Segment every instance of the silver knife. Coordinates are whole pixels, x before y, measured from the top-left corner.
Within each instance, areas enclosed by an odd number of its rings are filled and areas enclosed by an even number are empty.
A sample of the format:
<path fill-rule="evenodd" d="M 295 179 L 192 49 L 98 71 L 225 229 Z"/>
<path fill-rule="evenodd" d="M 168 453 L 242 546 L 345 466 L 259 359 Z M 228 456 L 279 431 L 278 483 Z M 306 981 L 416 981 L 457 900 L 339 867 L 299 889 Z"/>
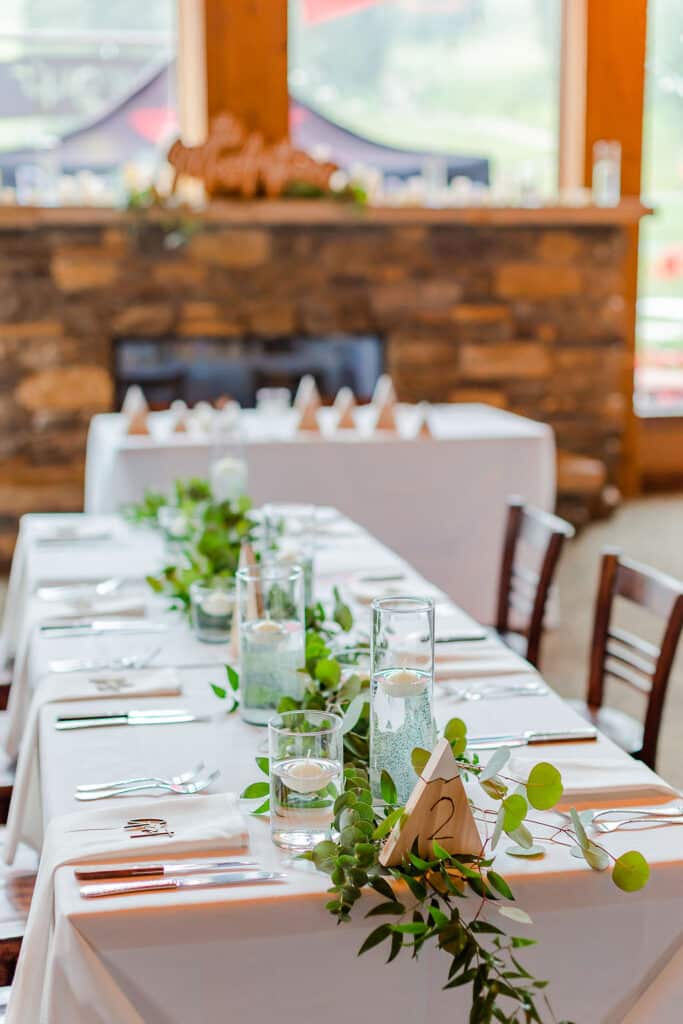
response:
<path fill-rule="evenodd" d="M 176 890 L 230 886 L 234 885 L 270 883 L 283 881 L 287 875 L 283 873 L 253 871 L 255 872 L 233 872 L 217 874 L 209 874 L 178 878 L 172 877 L 146 881 L 104 884 L 88 884 L 80 887 L 80 894 L 85 898 L 95 898 L 119 895 L 131 895 L 140 893 L 172 891 Z"/>
<path fill-rule="evenodd" d="M 145 863 L 125 865 L 116 867 L 76 868 L 74 873 L 76 878 L 82 881 L 90 881 L 107 879 L 152 877 L 201 874 L 239 870 L 247 868 L 258 868 L 258 862 L 251 860 L 246 860 L 234 857 L 221 860 L 204 860 L 161 863 Z"/>
<path fill-rule="evenodd" d="M 468 737 L 467 747 L 473 749 L 494 749 L 498 747 L 516 747 L 547 743 L 593 741 L 597 739 L 597 729 L 587 726 L 582 728 L 554 731 L 547 731 L 527 730 L 520 733 L 493 735 L 477 737 Z"/>
<path fill-rule="evenodd" d="M 128 621 L 120 620 L 92 619 L 94 620 L 75 620 L 71 623 L 64 623 L 44 624 L 40 626 L 40 632 L 45 639 L 84 636 L 95 636 L 110 633 L 116 633 L 120 635 L 138 635 L 168 632 L 169 627 L 167 623 L 152 622 L 132 619 Z"/>
<path fill-rule="evenodd" d="M 180 711 L 173 713 L 160 712 L 154 713 L 125 713 L 118 715 L 104 716 L 59 717 L 55 722 L 55 728 L 60 731 L 100 727 L 178 724 L 197 722 L 211 722 L 211 716 L 207 715 L 202 716 L 194 714 L 188 711 Z"/>

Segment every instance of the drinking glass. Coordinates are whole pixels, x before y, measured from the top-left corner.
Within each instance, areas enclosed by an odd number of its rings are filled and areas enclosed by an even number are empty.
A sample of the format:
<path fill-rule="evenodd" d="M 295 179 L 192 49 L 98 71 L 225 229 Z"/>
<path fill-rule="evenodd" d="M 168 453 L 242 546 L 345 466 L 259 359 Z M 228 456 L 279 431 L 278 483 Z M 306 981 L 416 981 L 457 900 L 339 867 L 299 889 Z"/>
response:
<path fill-rule="evenodd" d="M 298 565 L 302 567 L 304 583 L 304 605 L 309 608 L 314 602 L 314 565 L 316 526 L 316 507 L 311 505 L 292 506 L 273 504 L 264 504 L 262 511 L 262 543 L 260 551 L 261 560 L 283 566 L 290 565 Z"/>
<path fill-rule="evenodd" d="M 270 718 L 268 724 L 270 771 L 270 805 L 271 833 L 273 841 L 278 846 L 299 851 L 310 849 L 329 836 L 333 815 L 334 802 L 343 789 L 343 749 L 342 720 L 339 716 L 320 711 L 289 711 Z"/>
<path fill-rule="evenodd" d="M 303 574 L 300 566 L 284 566 L 271 563 L 261 563 L 237 570 L 237 594 L 240 628 L 240 711 L 245 721 L 258 725 L 266 725 L 283 696 L 289 696 L 299 700 L 303 697 L 304 677 L 300 671 L 305 663 L 305 643 L 303 585 Z"/>
<path fill-rule="evenodd" d="M 372 604 L 370 776 L 374 797 L 381 799 L 380 781 L 383 769 L 390 775 L 397 789 L 399 803 L 405 803 L 417 781 L 411 758 L 412 752 L 417 746 L 432 751 L 436 736 L 433 708 L 434 648 L 434 602 L 430 599 L 406 597 L 376 599 Z"/>
<path fill-rule="evenodd" d="M 247 493 L 248 471 L 245 445 L 240 426 L 240 408 L 234 403 L 214 415 L 212 426 L 209 473 L 209 478 L 212 495 L 215 501 L 233 503 Z"/>
<path fill-rule="evenodd" d="M 180 557 L 184 544 L 191 540 L 192 530 L 192 524 L 187 514 L 176 506 L 166 505 L 158 509 L 157 520 L 163 534 L 167 551 L 167 556 L 172 559 Z"/>
<path fill-rule="evenodd" d="M 236 601 L 236 588 L 234 579 L 221 577 L 209 582 L 197 581 L 190 585 L 190 603 L 191 623 L 195 634 L 200 641 L 211 643 L 225 643 L 230 640 Z"/>
<path fill-rule="evenodd" d="M 621 198 L 621 144 L 617 141 L 598 140 L 594 143 L 593 150 L 592 183 L 593 199 L 596 205 L 606 207 L 618 206 Z"/>

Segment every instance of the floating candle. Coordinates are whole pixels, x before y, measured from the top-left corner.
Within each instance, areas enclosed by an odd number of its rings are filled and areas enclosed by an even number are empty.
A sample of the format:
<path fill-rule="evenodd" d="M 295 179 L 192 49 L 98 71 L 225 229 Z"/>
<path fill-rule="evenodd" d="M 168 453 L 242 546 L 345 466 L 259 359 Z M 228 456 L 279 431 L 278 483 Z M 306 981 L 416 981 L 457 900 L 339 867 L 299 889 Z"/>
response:
<path fill-rule="evenodd" d="M 281 780 L 289 789 L 302 794 L 317 792 L 325 788 L 339 771 L 338 765 L 328 760 L 309 758 L 296 758 L 283 763 L 275 770 Z"/>
<path fill-rule="evenodd" d="M 416 696 L 424 691 L 428 682 L 428 675 L 403 668 L 383 674 L 379 677 L 379 682 L 386 695 L 393 697 L 403 698 Z"/>
<path fill-rule="evenodd" d="M 278 640 L 287 632 L 281 623 L 271 620 L 261 620 L 251 625 L 250 632 L 259 643 L 270 643 Z"/>
<path fill-rule="evenodd" d="M 202 611 L 207 615 L 212 616 L 225 616 L 231 613 L 234 607 L 234 601 L 228 594 L 218 591 L 213 591 L 206 596 L 202 602 L 201 607 Z"/>

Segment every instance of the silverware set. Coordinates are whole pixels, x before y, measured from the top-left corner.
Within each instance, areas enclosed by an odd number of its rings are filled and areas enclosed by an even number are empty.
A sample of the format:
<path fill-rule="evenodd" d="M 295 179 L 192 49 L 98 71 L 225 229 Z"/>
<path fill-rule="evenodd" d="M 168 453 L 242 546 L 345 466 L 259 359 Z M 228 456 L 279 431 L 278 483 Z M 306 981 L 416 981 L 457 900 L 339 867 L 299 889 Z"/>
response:
<path fill-rule="evenodd" d="M 585 827 L 589 827 L 602 834 L 672 826 L 683 824 L 683 805 L 680 801 L 672 805 L 656 805 L 649 807 L 630 807 L 626 806 L 610 808 L 593 809 L 580 812 L 580 817 Z M 570 817 L 564 812 L 559 812 L 565 817 Z"/>
<path fill-rule="evenodd" d="M 39 587 L 36 592 L 40 599 L 48 602 L 77 600 L 82 598 L 110 596 L 120 589 L 126 581 L 122 578 L 116 578 L 112 577 L 99 582 L 87 583 L 88 582 Z"/>
<path fill-rule="evenodd" d="M 75 799 L 84 802 L 111 798 L 151 790 L 159 790 L 180 795 L 190 795 L 204 791 L 219 777 L 221 771 L 208 772 L 203 761 L 193 769 L 168 778 L 152 776 L 115 780 L 111 782 L 84 784 L 76 787 Z"/>
<path fill-rule="evenodd" d="M 87 884 L 80 887 L 80 895 L 85 898 L 97 898 L 121 895 L 133 895 L 141 893 L 166 892 L 188 889 L 222 887 L 238 885 L 271 883 L 285 881 L 286 875 L 280 872 L 268 872 L 256 869 L 241 871 L 231 870 L 215 873 L 211 873 L 180 875 L 175 873 L 173 864 L 168 864 L 167 869 L 175 874 L 160 877 L 124 882 L 114 882 L 102 884 Z"/>
<path fill-rule="evenodd" d="M 158 647 L 150 652 L 129 655 L 118 658 L 111 658 L 105 662 L 100 662 L 89 659 L 72 658 L 68 659 L 56 659 L 48 662 L 49 671 L 55 673 L 88 671 L 138 669 L 146 667 L 161 653 L 162 648 Z"/>
<path fill-rule="evenodd" d="M 551 730 L 547 731 L 535 730 L 528 730 L 516 733 L 468 737 L 467 744 L 468 749 L 480 750 L 485 749 L 495 749 L 499 747 L 507 747 L 511 748 L 537 744 L 596 741 L 598 736 L 596 728 L 590 726 L 567 730 Z"/>
<path fill-rule="evenodd" d="M 123 712 L 100 713 L 69 716 L 58 716 L 55 721 L 55 729 L 62 731 L 91 728 L 130 726 L 171 725 L 206 722 L 212 721 L 210 715 L 198 715 L 187 709 L 179 708 L 165 709 L 133 709 Z"/>
<path fill-rule="evenodd" d="M 39 628 L 42 639 L 50 639 L 70 637 L 99 636 L 112 634 L 121 635 L 138 635 L 162 633 L 169 632 L 169 623 L 155 622 L 144 619 L 114 619 L 96 618 L 92 619 L 82 618 L 71 622 L 51 623 L 42 624 Z"/>
<path fill-rule="evenodd" d="M 483 700 L 509 698 L 536 697 L 546 695 L 549 691 L 547 686 L 539 681 L 530 681 L 525 683 L 506 684 L 485 683 L 487 684 L 474 685 L 463 688 L 453 684 L 447 684 L 444 689 L 449 696 L 456 702 L 477 702 Z"/>

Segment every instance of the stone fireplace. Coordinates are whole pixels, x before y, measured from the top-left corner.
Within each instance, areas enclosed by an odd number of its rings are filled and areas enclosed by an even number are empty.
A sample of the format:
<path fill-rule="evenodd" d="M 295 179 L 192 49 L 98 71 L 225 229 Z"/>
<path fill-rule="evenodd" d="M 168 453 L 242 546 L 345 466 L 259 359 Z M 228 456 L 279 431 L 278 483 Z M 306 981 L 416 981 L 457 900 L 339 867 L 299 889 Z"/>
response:
<path fill-rule="evenodd" d="M 482 401 L 552 424 L 560 448 L 601 458 L 612 480 L 617 472 L 630 405 L 624 385 L 630 366 L 631 324 L 623 274 L 628 229 L 644 211 L 635 200 L 615 210 L 357 210 L 331 202 L 219 203 L 188 220 L 153 212 L 133 215 L 111 210 L 0 210 L 0 353 L 3 368 L 0 398 L 0 544 L 5 559 L 10 554 L 18 516 L 27 511 L 80 508 L 86 432 L 91 414 L 114 407 L 115 345 L 119 338 L 242 340 L 343 335 L 382 338 L 385 363 L 403 400 Z"/>

